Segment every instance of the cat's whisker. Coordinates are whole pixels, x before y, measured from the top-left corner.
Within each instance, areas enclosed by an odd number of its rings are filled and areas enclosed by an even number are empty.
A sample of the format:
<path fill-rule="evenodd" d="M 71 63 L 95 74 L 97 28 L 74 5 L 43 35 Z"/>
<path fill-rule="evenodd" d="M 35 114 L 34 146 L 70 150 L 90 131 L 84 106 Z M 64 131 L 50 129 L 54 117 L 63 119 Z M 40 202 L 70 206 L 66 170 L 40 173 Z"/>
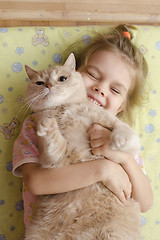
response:
<path fill-rule="evenodd" d="M 31 99 L 27 102 L 28 108 L 30 108 L 35 105 L 40 98 L 40 96 L 37 96 Z"/>
<path fill-rule="evenodd" d="M 23 107 L 21 108 L 19 112 L 23 110 L 28 104 L 29 103 L 31 103 L 29 102 L 33 100 L 33 95 L 35 95 L 35 97 L 38 97 L 36 95 L 37 94 L 32 94 L 32 99 L 28 100 L 27 96 L 24 100 L 25 102 L 25 103 Z"/>
<path fill-rule="evenodd" d="M 29 102 L 26 101 L 27 98 L 25 98 L 23 103 L 18 104 L 18 105 L 22 104 L 24 105 L 21 107 L 16 115 L 17 119 L 20 114 L 21 114 L 25 115 L 27 112 L 29 108 L 28 105 Z M 19 106 L 16 107 L 18 108 Z"/>
<path fill-rule="evenodd" d="M 30 107 L 31 109 L 31 106 L 37 102 L 38 99 L 39 101 L 40 96 L 38 95 L 37 97 L 37 93 L 33 93 L 30 97 L 30 99 L 27 97 L 24 99 L 26 102 L 23 106 L 18 112 L 16 116 L 17 117 L 21 114 L 19 113 L 23 113 L 24 111 L 24 115 L 29 109 Z"/>
<path fill-rule="evenodd" d="M 38 101 L 40 99 L 44 98 L 46 96 L 46 92 L 42 91 L 41 91 L 38 96 L 35 96 L 35 97 L 30 99 L 30 101 L 29 99 L 27 103 L 28 107 L 28 108 L 33 107 Z M 30 96 L 34 96 L 35 95 L 33 94 Z"/>
<path fill-rule="evenodd" d="M 27 102 L 31 101 L 32 99 L 34 101 L 35 98 L 39 98 L 40 99 L 46 96 L 48 94 L 43 90 L 39 92 L 37 96 L 37 93 L 34 93 L 28 97 L 26 97 Z"/>
<path fill-rule="evenodd" d="M 24 109 L 27 107 L 27 103 L 26 102 L 18 112 L 16 115 L 16 118 L 18 118 L 21 113 L 24 115 L 24 113 L 28 112 Z M 28 110 L 28 109 L 27 108 L 27 110 Z"/>
<path fill-rule="evenodd" d="M 32 95 L 28 96 L 25 98 L 26 102 L 31 102 L 29 101 L 34 100 L 34 98 L 40 97 L 41 92 L 40 91 L 37 95 L 37 92 L 33 93 Z"/>

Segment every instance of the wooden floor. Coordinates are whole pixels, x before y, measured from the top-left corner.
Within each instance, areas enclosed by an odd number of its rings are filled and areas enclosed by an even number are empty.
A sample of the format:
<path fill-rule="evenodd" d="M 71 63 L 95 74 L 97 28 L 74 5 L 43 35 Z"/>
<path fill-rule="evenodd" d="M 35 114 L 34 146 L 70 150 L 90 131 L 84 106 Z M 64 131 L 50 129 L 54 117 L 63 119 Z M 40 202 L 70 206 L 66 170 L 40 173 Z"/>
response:
<path fill-rule="evenodd" d="M 0 27 L 12 26 L 29 25 L 29 26 L 38 25 L 80 25 L 96 23 L 98 24 L 123 23 L 141 24 L 156 25 L 160 24 L 160 0 L 78 0 L 16 0 L 18 1 L 13 0 L 5 1 L 0 0 Z"/>

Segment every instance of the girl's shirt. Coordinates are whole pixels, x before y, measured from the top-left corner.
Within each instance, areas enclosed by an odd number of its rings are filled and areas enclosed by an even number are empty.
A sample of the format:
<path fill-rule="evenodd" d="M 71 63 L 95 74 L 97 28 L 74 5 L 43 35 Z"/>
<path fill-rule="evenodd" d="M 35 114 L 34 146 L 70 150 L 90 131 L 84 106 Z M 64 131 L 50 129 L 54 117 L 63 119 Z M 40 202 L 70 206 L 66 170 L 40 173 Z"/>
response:
<path fill-rule="evenodd" d="M 19 177 L 23 177 L 22 172 L 22 165 L 26 163 L 39 163 L 39 155 L 37 142 L 36 133 L 36 127 L 34 119 L 34 114 L 32 114 L 27 117 L 24 122 L 22 127 L 21 132 L 14 144 L 13 157 L 13 173 L 14 175 Z M 24 221 L 26 228 L 30 223 L 32 215 L 32 210 L 34 206 L 35 198 L 35 196 L 30 193 L 25 186 L 24 184 L 23 187 L 23 191 L 24 211 Z M 144 172 L 145 174 L 144 163 L 143 159 L 140 153 L 135 156 L 135 160 L 136 160 L 138 164 Z"/>
<path fill-rule="evenodd" d="M 34 114 L 32 114 L 27 117 L 24 122 L 22 127 L 21 132 L 14 144 L 13 155 L 13 173 L 14 175 L 19 177 L 23 177 L 22 172 L 22 165 L 26 163 L 39 163 L 39 155 L 37 142 L 36 137 L 36 128 L 34 118 Z M 23 191 L 22 191 L 24 206 L 24 223 L 26 227 L 30 224 L 31 219 L 32 215 L 32 211 L 34 204 L 35 200 L 35 196 L 28 191 L 24 184 L 23 185 Z"/>

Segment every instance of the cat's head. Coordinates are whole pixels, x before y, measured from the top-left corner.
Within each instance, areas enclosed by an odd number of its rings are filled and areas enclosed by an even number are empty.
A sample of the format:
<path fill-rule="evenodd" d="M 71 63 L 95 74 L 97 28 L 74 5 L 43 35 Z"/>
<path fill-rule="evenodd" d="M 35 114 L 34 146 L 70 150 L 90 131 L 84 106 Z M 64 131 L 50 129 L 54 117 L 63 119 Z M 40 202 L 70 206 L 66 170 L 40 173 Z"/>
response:
<path fill-rule="evenodd" d="M 61 105 L 81 102 L 82 98 L 86 98 L 86 94 L 85 89 L 81 75 L 79 72 L 75 71 L 75 59 L 74 54 L 71 53 L 67 59 L 63 66 L 58 66 L 45 70 L 40 71 L 36 71 L 26 65 L 25 66 L 26 72 L 30 80 L 26 93 L 28 101 L 28 104 L 33 111 L 37 111 L 50 108 Z"/>

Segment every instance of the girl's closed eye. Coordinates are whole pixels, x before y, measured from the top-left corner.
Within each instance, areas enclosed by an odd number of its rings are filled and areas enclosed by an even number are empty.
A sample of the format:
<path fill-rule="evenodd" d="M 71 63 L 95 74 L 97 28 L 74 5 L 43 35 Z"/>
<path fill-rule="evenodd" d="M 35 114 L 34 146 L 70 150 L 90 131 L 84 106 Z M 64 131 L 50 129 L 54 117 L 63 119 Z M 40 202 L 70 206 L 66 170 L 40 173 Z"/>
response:
<path fill-rule="evenodd" d="M 120 95 L 121 93 L 119 89 L 112 87 L 111 86 L 111 90 L 115 93 L 113 94 L 117 94 Z"/>
<path fill-rule="evenodd" d="M 87 69 L 87 74 L 93 78 L 93 79 L 97 80 L 101 79 L 100 78 L 99 74 L 95 71 L 91 69 Z"/>
<path fill-rule="evenodd" d="M 99 80 L 98 76 L 95 76 L 97 75 L 89 71 L 86 72 L 90 75 L 90 76 L 96 80 Z"/>

